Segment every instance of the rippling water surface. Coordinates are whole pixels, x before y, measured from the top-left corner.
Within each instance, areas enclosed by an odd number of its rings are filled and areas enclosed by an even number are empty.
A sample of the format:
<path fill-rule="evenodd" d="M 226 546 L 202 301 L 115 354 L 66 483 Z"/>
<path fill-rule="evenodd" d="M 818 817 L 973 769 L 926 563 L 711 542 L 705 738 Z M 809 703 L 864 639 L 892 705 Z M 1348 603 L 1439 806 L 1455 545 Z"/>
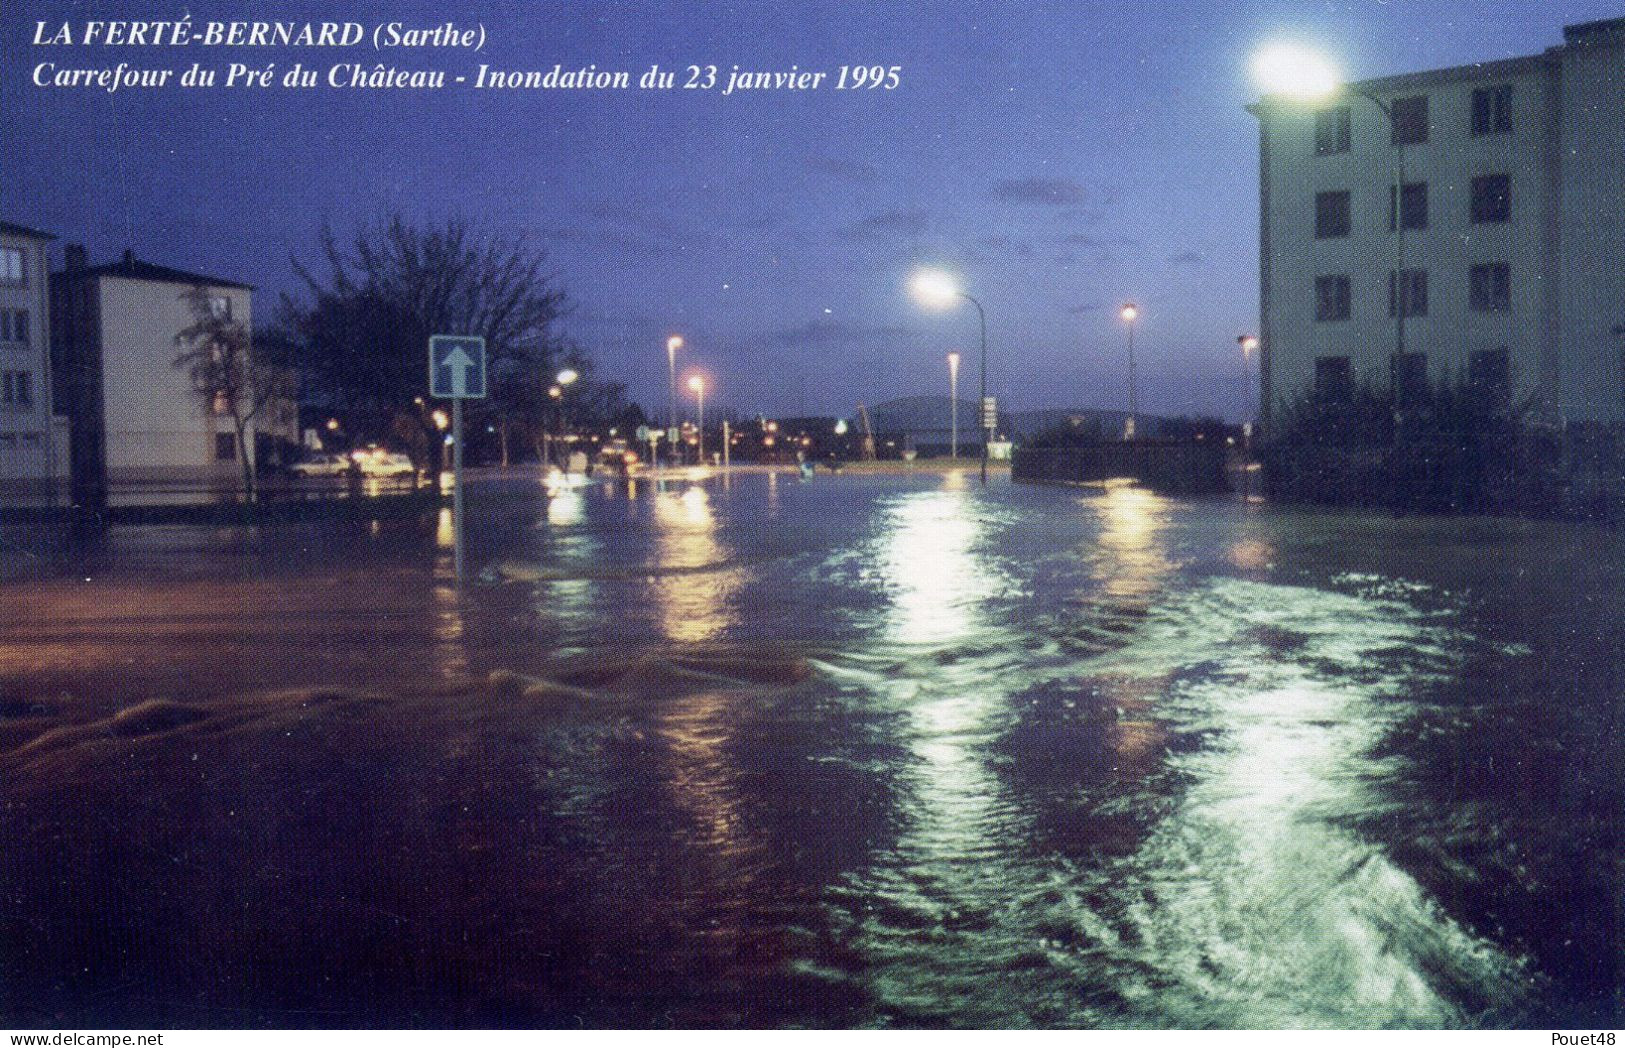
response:
<path fill-rule="evenodd" d="M 1295 514 L 1232 501 L 1180 502 L 1137 489 L 981 488 L 963 476 L 817 478 L 753 474 L 549 492 L 522 478 L 475 486 L 470 556 L 481 578 L 460 588 L 449 575 L 449 517 L 252 530 L 130 529 L 78 550 L 39 534 L 13 536 L 31 564 L 0 591 L 1 886 L 0 1019 L 193 1025 L 638 1024 L 1290 1027 L 1616 1025 L 1620 1009 L 1622 555 L 1616 533 L 1546 523 Z"/>

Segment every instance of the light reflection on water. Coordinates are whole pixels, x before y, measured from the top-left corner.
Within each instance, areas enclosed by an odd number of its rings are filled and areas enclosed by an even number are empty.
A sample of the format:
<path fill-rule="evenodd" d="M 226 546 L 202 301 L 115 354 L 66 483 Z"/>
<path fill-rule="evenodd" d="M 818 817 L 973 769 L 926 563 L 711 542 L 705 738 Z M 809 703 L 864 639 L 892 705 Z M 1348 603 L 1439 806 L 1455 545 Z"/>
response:
<path fill-rule="evenodd" d="M 1407 691 L 1448 672 L 1456 639 L 1397 602 L 1232 580 L 1182 578 L 1166 540 L 1168 501 L 1141 489 L 1115 486 L 1078 504 L 1097 520 L 1078 617 L 1103 650 L 1057 671 L 1043 646 L 1024 660 L 985 612 L 985 599 L 1000 586 L 976 502 L 942 490 L 904 496 L 888 509 L 879 546 L 893 600 L 886 627 L 902 654 L 870 690 L 904 709 L 903 734 L 914 761 L 900 805 L 904 824 L 894 850 L 830 895 L 837 920 L 867 957 L 879 1021 L 1156 1026 L 1456 1026 L 1521 997 L 1531 984 L 1517 962 L 1458 927 L 1376 846 L 1342 824 L 1382 809 L 1384 782 L 1399 771 L 1370 754 L 1408 713 Z M 1023 690 L 1077 689 L 1081 684 L 1105 702 L 1101 755 L 1133 788 L 1089 791 L 1100 770 L 1078 766 L 1076 804 L 1111 837 L 1126 819 L 1141 826 L 1137 842 L 1112 862 L 1033 848 L 1033 811 L 1000 769 L 1010 766 L 1009 742 L 1025 729 L 1010 700 Z M 1251 563 L 1268 553 L 1254 544 L 1239 554 Z M 1170 753 L 1175 737 L 1202 743 Z"/>
<path fill-rule="evenodd" d="M 653 589 L 664 634 L 675 643 L 695 643 L 717 639 L 732 622 L 733 611 L 729 600 L 745 578 L 744 569 L 724 565 L 729 553 L 716 536 L 717 525 L 708 489 L 695 484 L 679 491 L 675 487 L 659 492 L 654 498 L 653 511 L 658 565 L 671 570 L 659 576 Z M 717 570 L 684 570 L 680 569 L 704 569 L 717 564 Z"/>
<path fill-rule="evenodd" d="M 537 972 L 591 979 L 601 965 L 631 970 L 624 995 L 602 1005 L 608 1021 L 671 1022 L 654 998 L 669 991 L 692 1022 L 1170 1026 L 1449 1026 L 1501 1021 L 1544 990 L 1515 945 L 1496 945 L 1460 922 L 1461 899 L 1427 885 L 1396 855 L 1394 823 L 1416 818 L 1418 767 L 1400 752 L 1431 688 L 1448 686 L 1483 649 L 1451 602 L 1392 573 L 1286 579 L 1276 564 L 1355 530 L 1299 533 L 1248 506 L 1188 504 L 1122 485 L 1089 492 L 982 489 L 957 472 L 939 479 L 741 477 L 602 485 L 544 495 L 534 484 L 495 514 L 475 506 L 475 568 L 510 557 L 533 569 L 524 580 L 456 588 L 451 577 L 450 509 L 411 524 L 357 524 L 367 552 L 338 551 L 341 569 L 282 576 L 233 561 L 217 577 L 172 579 L 174 564 L 192 565 L 197 536 L 151 530 L 131 581 L 62 581 L 1 595 L 28 628 L 0 638 L 0 673 L 17 679 L 50 659 L 53 685 L 91 667 L 104 679 L 129 659 L 127 637 L 202 664 L 227 651 L 236 665 L 304 668 L 307 653 L 373 673 L 407 652 L 416 671 L 453 677 L 503 666 L 541 672 L 558 641 L 610 667 L 632 662 L 637 687 L 579 704 L 555 723 L 544 708 L 500 700 L 501 711 L 538 710 L 515 727 L 533 783 L 479 783 L 497 840 L 543 888 L 529 899 L 589 916 L 559 949 L 503 952 L 502 986 L 550 985 Z M 760 661 L 771 644 L 822 670 L 807 682 L 767 684 L 685 665 L 707 651 Z M 1439 820 L 1489 840 L 1480 798 L 1439 794 Z M 779 993 L 791 974 L 841 1006 L 832 1020 Z M 507 921 L 512 884 L 473 873 L 469 890 Z M 240 558 L 261 539 L 213 533 L 205 540 Z M 92 656 L 71 634 L 92 627 L 102 636 Z M 1431 722 L 1465 733 L 1466 715 Z"/>

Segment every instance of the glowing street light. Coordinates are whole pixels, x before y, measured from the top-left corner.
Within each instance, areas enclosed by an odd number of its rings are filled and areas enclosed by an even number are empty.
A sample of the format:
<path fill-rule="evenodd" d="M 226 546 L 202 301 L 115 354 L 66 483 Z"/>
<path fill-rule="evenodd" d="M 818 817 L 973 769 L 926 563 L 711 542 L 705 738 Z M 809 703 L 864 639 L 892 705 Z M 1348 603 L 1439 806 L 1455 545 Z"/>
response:
<path fill-rule="evenodd" d="M 914 275 L 910 283 L 910 289 L 915 298 L 928 308 L 945 309 L 952 305 L 962 292 L 954 278 L 948 273 L 938 270 L 921 270 Z"/>
<path fill-rule="evenodd" d="M 560 386 L 567 386 L 576 382 L 580 376 L 578 371 L 572 368 L 565 368 L 558 373 L 555 380 Z"/>
<path fill-rule="evenodd" d="M 704 427 L 704 408 L 706 384 L 703 377 L 699 375 L 692 375 L 688 381 L 688 388 L 696 394 L 698 403 L 698 455 L 701 465 L 705 462 Z"/>
<path fill-rule="evenodd" d="M 1121 306 L 1120 315 L 1127 327 L 1128 367 L 1129 389 L 1129 405 L 1124 437 L 1125 440 L 1133 440 L 1135 436 L 1137 409 L 1137 388 L 1133 338 L 1134 334 L 1134 326 L 1140 311 L 1134 303 L 1130 302 Z"/>
<path fill-rule="evenodd" d="M 1314 103 L 1327 99 L 1342 87 L 1342 74 L 1327 57 L 1312 49 L 1290 42 L 1278 42 L 1264 47 L 1256 53 L 1251 63 L 1251 72 L 1256 83 L 1266 92 L 1302 102 Z"/>
<path fill-rule="evenodd" d="M 677 400 L 675 366 L 675 358 L 677 351 L 684 346 L 684 339 L 679 335 L 671 335 L 666 341 L 666 349 L 668 360 L 668 431 L 675 429 L 677 425 L 676 416 L 676 404 Z M 675 454 L 675 442 L 673 442 L 671 454 Z"/>
<path fill-rule="evenodd" d="M 958 300 L 964 300 L 976 308 L 979 319 L 980 343 L 980 396 L 979 409 L 982 414 L 983 434 L 981 458 L 981 482 L 985 486 L 987 482 L 989 448 L 993 435 L 993 419 L 987 409 L 987 341 L 985 311 L 980 302 L 963 290 L 953 276 L 940 270 L 925 269 L 916 272 L 910 282 L 910 291 L 920 304 L 933 309 L 946 309 Z"/>
<path fill-rule="evenodd" d="M 1244 334 L 1237 337 L 1237 341 L 1242 353 L 1247 386 L 1248 414 L 1256 416 L 1255 371 L 1252 362 L 1252 356 L 1259 348 L 1261 344 L 1258 335 Z M 1254 423 L 1250 418 L 1243 423 L 1243 435 L 1246 446 L 1250 446 Z"/>

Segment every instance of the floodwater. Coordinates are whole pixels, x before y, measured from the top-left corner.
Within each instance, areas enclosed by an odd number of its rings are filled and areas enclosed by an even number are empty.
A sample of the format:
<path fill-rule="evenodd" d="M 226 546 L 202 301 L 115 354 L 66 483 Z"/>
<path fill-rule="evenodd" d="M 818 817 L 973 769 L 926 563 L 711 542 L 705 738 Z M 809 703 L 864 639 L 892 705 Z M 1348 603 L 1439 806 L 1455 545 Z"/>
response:
<path fill-rule="evenodd" d="M 449 515 L 256 529 L 128 528 L 81 548 L 44 533 L 6 533 L 0 621 L 0 1026 L 710 1026 L 1497 1027 L 1619 1025 L 1621 1004 L 1623 543 L 1618 532 L 1547 522 L 1286 512 L 1240 501 L 1178 501 L 1135 488 L 979 487 L 972 475 L 794 477 L 754 474 L 547 491 L 532 478 L 487 481 L 471 488 L 470 582 L 452 579 Z"/>

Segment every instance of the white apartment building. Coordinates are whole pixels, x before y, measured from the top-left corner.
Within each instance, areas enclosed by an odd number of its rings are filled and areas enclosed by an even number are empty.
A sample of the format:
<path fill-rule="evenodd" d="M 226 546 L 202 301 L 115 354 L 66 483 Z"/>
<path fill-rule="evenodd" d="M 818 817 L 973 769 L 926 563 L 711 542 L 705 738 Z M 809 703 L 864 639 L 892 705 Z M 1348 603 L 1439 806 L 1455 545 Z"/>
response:
<path fill-rule="evenodd" d="M 1421 380 L 1470 382 L 1562 422 L 1625 423 L 1625 22 L 1624 18 L 1565 27 L 1563 44 L 1533 56 L 1369 80 L 1347 86 L 1328 101 L 1313 106 L 1271 96 L 1252 107 L 1261 128 L 1261 417 L 1305 395 L 1337 396 L 1360 384 L 1404 394 Z"/>
<path fill-rule="evenodd" d="M 64 479 L 67 474 L 67 420 L 52 415 L 47 252 L 51 235 L 0 220 L 0 483 L 8 497 Z"/>
<path fill-rule="evenodd" d="M 52 276 L 52 337 L 59 405 L 72 418 L 72 470 L 78 496 L 110 484 L 167 482 L 238 484 L 240 469 L 230 416 L 203 401 L 185 369 L 175 367 L 177 334 L 195 321 L 185 296 L 192 286 L 206 286 L 217 311 L 251 327 L 252 288 L 242 283 L 151 264 L 127 251 L 117 263 L 87 267 L 83 248 L 68 246 L 65 268 Z M 248 454 L 253 456 L 255 442 L 250 434 Z"/>

